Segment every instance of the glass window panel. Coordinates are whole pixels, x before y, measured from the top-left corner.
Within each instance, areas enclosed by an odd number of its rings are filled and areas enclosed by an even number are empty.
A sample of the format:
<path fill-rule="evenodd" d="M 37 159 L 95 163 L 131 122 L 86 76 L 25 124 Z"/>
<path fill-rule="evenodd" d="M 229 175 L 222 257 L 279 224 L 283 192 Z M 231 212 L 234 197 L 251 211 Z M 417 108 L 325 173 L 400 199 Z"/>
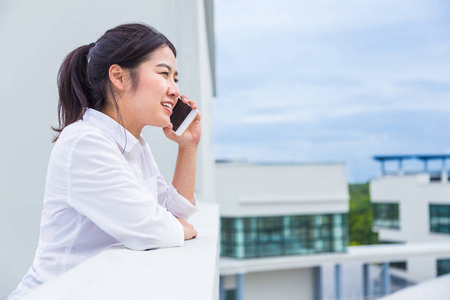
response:
<path fill-rule="evenodd" d="M 282 254 L 281 249 L 281 245 L 277 243 L 261 243 L 257 246 L 259 247 L 259 252 L 260 256 L 274 256 L 278 255 L 278 256 Z"/>
<path fill-rule="evenodd" d="M 248 230 L 244 231 L 244 241 L 245 243 L 249 242 L 253 242 L 257 241 L 258 237 L 257 231 L 252 230 L 248 231 L 246 231 Z"/>
<path fill-rule="evenodd" d="M 233 219 L 231 218 L 221 218 L 221 224 L 222 228 L 231 228 L 233 224 Z"/>
<path fill-rule="evenodd" d="M 233 228 L 237 229 L 237 230 L 245 228 L 244 227 L 244 225 L 243 218 L 235 218 L 234 221 Z"/>
<path fill-rule="evenodd" d="M 223 293 L 225 294 L 225 299 L 223 300 L 236 300 L 237 298 L 237 290 L 227 290 Z"/>
<path fill-rule="evenodd" d="M 430 214 L 430 231 L 433 232 L 439 233 L 443 233 L 447 234 L 450 233 L 450 205 L 436 204 L 430 204 L 429 210 Z"/>
<path fill-rule="evenodd" d="M 221 241 L 221 255 L 239 258 L 245 258 L 286 255 L 297 255 L 318 253 L 325 252 L 341 252 L 345 251 L 348 239 L 347 220 L 347 214 L 329 214 L 323 215 L 320 214 L 316 215 L 305 215 L 287 216 L 231 218 L 222 218 Z"/>
<path fill-rule="evenodd" d="M 245 241 L 244 237 L 244 233 L 243 231 L 239 231 L 235 233 L 234 238 L 235 242 L 239 243 L 243 243 Z"/>
<path fill-rule="evenodd" d="M 437 262 L 437 275 L 439 276 L 450 273 L 450 259 L 438 259 Z"/>
<path fill-rule="evenodd" d="M 372 203 L 373 221 L 373 226 L 375 227 L 395 229 L 399 229 L 400 222 L 399 221 L 399 203 Z"/>

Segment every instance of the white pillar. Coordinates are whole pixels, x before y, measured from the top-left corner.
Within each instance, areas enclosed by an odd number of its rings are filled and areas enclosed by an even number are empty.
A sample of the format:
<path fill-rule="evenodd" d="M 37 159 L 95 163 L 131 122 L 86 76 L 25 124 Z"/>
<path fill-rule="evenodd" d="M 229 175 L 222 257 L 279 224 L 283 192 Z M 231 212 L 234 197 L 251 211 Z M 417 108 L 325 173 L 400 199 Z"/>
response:
<path fill-rule="evenodd" d="M 446 158 L 443 158 L 442 161 L 442 167 L 441 182 L 443 183 L 447 183 L 448 181 L 448 173 L 446 165 Z"/>
<path fill-rule="evenodd" d="M 338 300 L 340 300 L 342 295 L 341 294 L 341 266 L 340 264 L 336 264 L 335 267 L 335 298 Z"/>
<path fill-rule="evenodd" d="M 225 300 L 225 295 L 224 282 L 225 278 L 224 276 L 220 276 L 219 283 L 219 300 Z"/>
<path fill-rule="evenodd" d="M 237 283 L 237 291 L 236 296 L 237 300 L 244 300 L 244 274 L 238 274 L 236 275 Z"/>
<path fill-rule="evenodd" d="M 391 286 L 390 273 L 389 271 L 390 267 L 389 262 L 384 262 L 383 265 L 382 278 L 383 276 L 383 289 L 384 295 L 389 295 L 391 292 Z"/>
<path fill-rule="evenodd" d="M 363 299 L 370 299 L 370 278 L 369 267 L 370 265 L 366 263 L 364 263 L 363 266 Z"/>
<path fill-rule="evenodd" d="M 314 298 L 316 300 L 322 300 L 322 271 L 321 266 L 319 266 L 314 268 L 314 291 L 315 289 Z"/>
<path fill-rule="evenodd" d="M 398 162 L 399 162 L 399 175 L 404 175 L 403 164 L 403 159 L 400 158 Z"/>

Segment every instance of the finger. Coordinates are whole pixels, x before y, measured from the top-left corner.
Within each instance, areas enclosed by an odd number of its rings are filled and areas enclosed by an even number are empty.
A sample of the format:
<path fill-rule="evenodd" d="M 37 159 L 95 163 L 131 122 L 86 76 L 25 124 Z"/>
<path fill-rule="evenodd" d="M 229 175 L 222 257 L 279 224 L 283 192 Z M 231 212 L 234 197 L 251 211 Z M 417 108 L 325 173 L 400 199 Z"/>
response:
<path fill-rule="evenodd" d="M 202 113 L 198 112 L 196 117 L 194 121 L 196 124 L 200 123 L 201 118 L 201 114 Z"/>
<path fill-rule="evenodd" d="M 163 131 L 167 138 L 172 138 L 174 134 L 172 130 L 173 126 L 170 122 L 170 124 L 168 126 L 163 128 Z"/>
<path fill-rule="evenodd" d="M 188 103 L 189 99 L 187 96 L 188 95 L 182 94 L 184 95 L 180 95 L 179 98 L 180 99 L 185 103 Z"/>
<path fill-rule="evenodd" d="M 197 109 L 198 107 L 196 101 L 190 99 L 188 102 L 188 103 L 193 109 Z"/>

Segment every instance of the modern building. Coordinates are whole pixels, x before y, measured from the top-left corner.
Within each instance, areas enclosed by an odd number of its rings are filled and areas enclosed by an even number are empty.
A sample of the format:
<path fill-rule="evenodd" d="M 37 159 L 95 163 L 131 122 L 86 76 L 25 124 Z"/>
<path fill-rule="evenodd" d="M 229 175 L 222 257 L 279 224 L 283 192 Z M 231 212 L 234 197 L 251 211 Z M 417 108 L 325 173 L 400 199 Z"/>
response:
<path fill-rule="evenodd" d="M 221 262 L 223 269 L 221 280 L 222 299 L 274 299 L 282 291 L 282 299 L 320 299 L 320 263 L 316 258 L 322 254 L 345 254 L 348 242 L 347 215 L 349 207 L 349 195 L 344 164 L 299 164 L 295 165 L 279 164 L 259 164 L 228 162 L 217 162 L 216 167 L 216 196 L 221 206 Z M 315 263 L 309 265 L 300 263 L 313 255 Z"/>
<path fill-rule="evenodd" d="M 410 155 L 376 156 L 375 160 L 380 161 L 382 168 L 382 176 L 370 182 L 370 193 L 374 216 L 373 229 L 378 232 L 380 241 L 391 243 L 399 243 L 450 242 L 450 189 L 449 176 L 446 163 L 450 155 Z M 421 282 L 450 272 L 450 252 L 448 255 L 438 256 L 434 255 L 411 258 L 391 264 L 392 275 L 414 282 Z"/>

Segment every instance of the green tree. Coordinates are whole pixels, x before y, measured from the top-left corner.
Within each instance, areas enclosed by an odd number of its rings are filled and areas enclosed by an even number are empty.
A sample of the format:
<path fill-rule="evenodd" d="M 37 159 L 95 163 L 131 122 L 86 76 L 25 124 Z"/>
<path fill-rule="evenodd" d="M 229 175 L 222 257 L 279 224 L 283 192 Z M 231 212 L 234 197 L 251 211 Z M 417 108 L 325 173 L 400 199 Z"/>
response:
<path fill-rule="evenodd" d="M 369 190 L 369 183 L 362 184 L 349 184 L 350 200 L 349 225 L 350 245 L 362 245 L 379 244 L 378 235 L 377 233 L 372 231 L 372 219 L 373 221 L 372 213 Z"/>

